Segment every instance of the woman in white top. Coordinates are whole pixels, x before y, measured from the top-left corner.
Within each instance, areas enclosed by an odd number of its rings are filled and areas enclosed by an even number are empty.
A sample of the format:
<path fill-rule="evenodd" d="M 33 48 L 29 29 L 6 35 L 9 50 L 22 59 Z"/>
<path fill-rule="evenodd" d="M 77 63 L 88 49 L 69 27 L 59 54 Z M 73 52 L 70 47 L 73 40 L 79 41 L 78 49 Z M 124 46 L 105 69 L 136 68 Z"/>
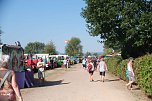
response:
<path fill-rule="evenodd" d="M 130 56 L 129 61 L 127 65 L 128 75 L 128 77 L 129 81 L 126 85 L 128 89 L 132 90 L 132 85 L 135 80 L 133 68 L 133 58 L 131 57 Z"/>

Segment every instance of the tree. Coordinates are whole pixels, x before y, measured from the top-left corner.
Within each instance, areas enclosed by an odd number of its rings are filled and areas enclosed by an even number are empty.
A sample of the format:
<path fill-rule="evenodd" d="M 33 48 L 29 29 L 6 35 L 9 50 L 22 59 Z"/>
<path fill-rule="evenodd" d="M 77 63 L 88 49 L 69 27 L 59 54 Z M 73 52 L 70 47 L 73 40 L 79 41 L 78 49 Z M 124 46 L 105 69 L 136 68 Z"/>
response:
<path fill-rule="evenodd" d="M 97 57 L 98 55 L 98 53 L 92 53 L 94 54 L 92 55 Z"/>
<path fill-rule="evenodd" d="M 44 43 L 39 42 L 35 41 L 37 42 L 29 42 L 25 48 L 24 52 L 25 50 L 25 53 L 31 54 L 35 54 L 42 53 L 44 49 L 45 45 Z"/>
<path fill-rule="evenodd" d="M 51 41 L 45 45 L 43 52 L 46 53 L 56 55 L 57 53 L 56 48 L 53 42 Z"/>
<path fill-rule="evenodd" d="M 149 26 L 152 26 L 152 1 L 146 0 L 95 0 L 84 0 L 86 4 L 86 7 L 82 9 L 82 11 L 81 15 L 85 18 L 87 25 L 89 34 L 92 36 L 100 36 L 106 46 L 115 50 L 121 50 L 122 54 L 122 57 L 125 58 L 130 57 L 128 56 L 137 57 L 143 55 L 147 53 L 152 53 L 152 27 Z"/>
<path fill-rule="evenodd" d="M 92 55 L 91 52 L 86 52 L 85 56 L 87 57 Z"/>
<path fill-rule="evenodd" d="M 110 48 L 108 48 L 104 47 L 104 53 L 103 54 L 105 55 L 114 53 L 112 52 L 114 51 Z"/>
<path fill-rule="evenodd" d="M 67 44 L 65 47 L 65 51 L 67 55 L 68 54 L 70 56 L 79 56 L 77 55 L 81 56 L 82 54 L 82 45 L 80 44 L 81 42 L 82 41 L 78 38 L 75 37 L 71 38 L 71 39 Z"/>

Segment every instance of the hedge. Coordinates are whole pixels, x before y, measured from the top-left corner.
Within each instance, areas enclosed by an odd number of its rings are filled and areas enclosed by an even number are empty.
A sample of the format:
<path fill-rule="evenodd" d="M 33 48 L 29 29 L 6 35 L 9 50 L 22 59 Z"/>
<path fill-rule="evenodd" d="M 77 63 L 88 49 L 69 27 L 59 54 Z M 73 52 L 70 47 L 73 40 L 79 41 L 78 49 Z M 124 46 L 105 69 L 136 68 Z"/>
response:
<path fill-rule="evenodd" d="M 145 55 L 145 56 L 134 59 L 133 69 L 134 69 L 135 74 L 136 82 L 139 86 L 141 88 L 146 92 L 148 96 L 152 96 L 152 54 L 150 55 Z M 128 60 L 122 60 L 122 58 L 118 56 L 117 56 L 107 59 L 108 70 L 115 75 L 126 81 L 127 80 L 125 71 L 126 71 L 127 64 Z"/>

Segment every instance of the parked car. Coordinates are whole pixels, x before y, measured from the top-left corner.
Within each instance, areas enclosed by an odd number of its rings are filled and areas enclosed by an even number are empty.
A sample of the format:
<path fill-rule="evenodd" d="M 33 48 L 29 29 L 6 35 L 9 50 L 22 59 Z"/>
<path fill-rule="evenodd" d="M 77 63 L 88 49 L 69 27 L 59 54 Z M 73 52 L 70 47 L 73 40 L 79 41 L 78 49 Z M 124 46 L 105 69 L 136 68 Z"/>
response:
<path fill-rule="evenodd" d="M 79 59 L 76 57 L 71 57 L 70 60 L 74 62 L 72 63 L 75 64 L 79 63 Z"/>

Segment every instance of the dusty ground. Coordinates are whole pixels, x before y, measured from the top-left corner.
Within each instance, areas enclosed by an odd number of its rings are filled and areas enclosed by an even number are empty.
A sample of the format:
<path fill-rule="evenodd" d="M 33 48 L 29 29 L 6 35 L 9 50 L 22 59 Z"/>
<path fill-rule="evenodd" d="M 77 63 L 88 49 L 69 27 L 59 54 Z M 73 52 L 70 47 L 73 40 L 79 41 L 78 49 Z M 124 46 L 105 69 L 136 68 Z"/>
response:
<path fill-rule="evenodd" d="M 94 82 L 90 82 L 89 80 L 89 76 L 88 72 L 81 67 L 81 64 L 76 64 L 78 65 L 71 66 L 73 67 L 67 70 L 60 68 L 53 70 L 48 70 L 46 73 L 46 82 L 45 82 L 43 87 L 37 87 L 21 89 L 24 101 L 151 101 L 147 99 L 146 98 L 142 92 L 137 88 L 139 87 L 135 87 L 135 90 L 131 91 L 127 90 L 127 89 L 125 86 L 126 82 L 123 81 L 118 78 L 107 73 L 106 75 L 106 79 L 104 83 L 99 81 L 100 78 L 98 72 L 95 72 L 94 75 Z"/>

